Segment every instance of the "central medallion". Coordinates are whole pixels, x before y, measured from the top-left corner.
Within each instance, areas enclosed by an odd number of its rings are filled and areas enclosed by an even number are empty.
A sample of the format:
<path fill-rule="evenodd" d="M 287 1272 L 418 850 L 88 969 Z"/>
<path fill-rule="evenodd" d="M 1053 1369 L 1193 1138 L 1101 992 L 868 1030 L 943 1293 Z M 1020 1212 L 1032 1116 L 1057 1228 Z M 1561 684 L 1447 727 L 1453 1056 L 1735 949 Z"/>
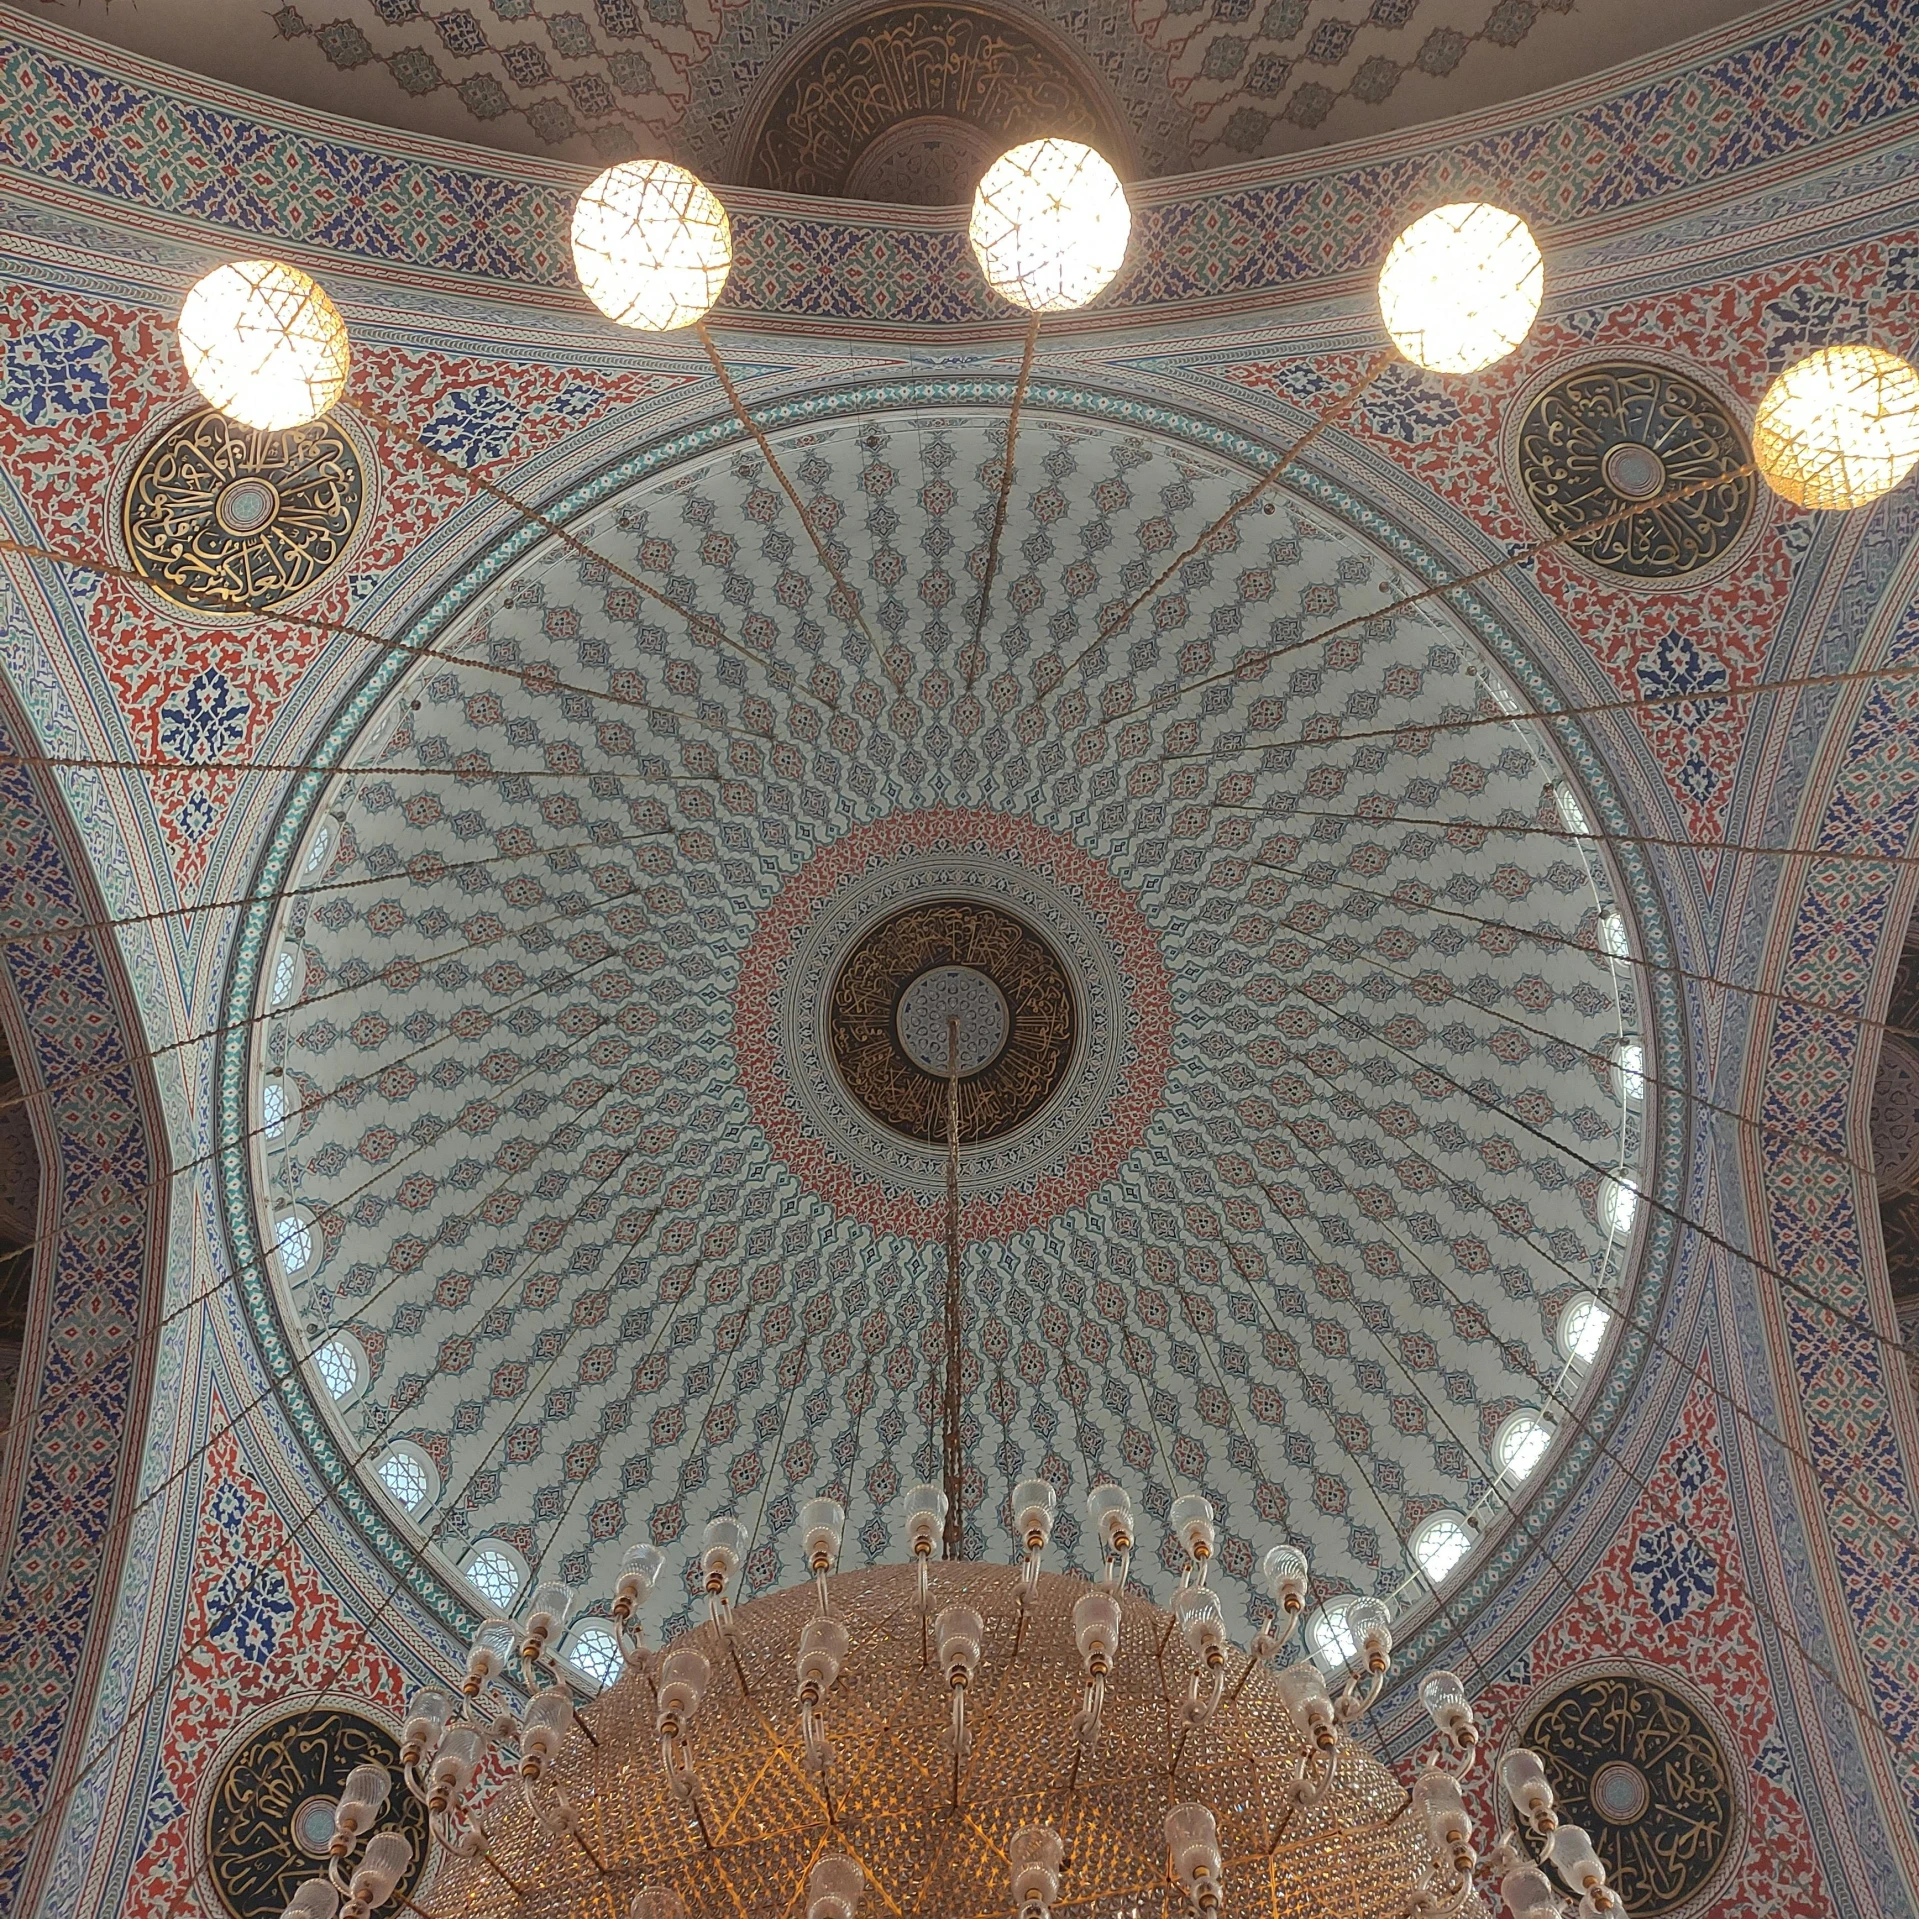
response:
<path fill-rule="evenodd" d="M 1161 1099 L 1171 1061 L 1171 985 L 1162 955 L 1136 901 L 1100 860 L 1027 818 L 985 810 L 935 809 L 891 814 L 824 847 L 791 876 L 760 921 L 735 985 L 736 1046 L 749 1107 L 777 1157 L 837 1210 L 878 1230 L 926 1240 L 943 1234 L 949 1047 L 959 1021 L 962 1197 L 968 1237 L 998 1237 L 1043 1224 L 1086 1199 L 1138 1146 Z"/>
<path fill-rule="evenodd" d="M 1064 1081 L 1072 1059 L 1077 1025 L 1073 990 L 1063 963 L 1046 939 L 1007 909 L 985 900 L 927 899 L 874 923 L 848 952 L 832 984 L 827 1033 L 834 1064 L 848 1091 L 879 1121 L 914 1140 L 945 1141 L 949 1045 L 957 1022 L 961 1138 L 978 1144 L 1006 1137 L 1039 1112 Z"/>

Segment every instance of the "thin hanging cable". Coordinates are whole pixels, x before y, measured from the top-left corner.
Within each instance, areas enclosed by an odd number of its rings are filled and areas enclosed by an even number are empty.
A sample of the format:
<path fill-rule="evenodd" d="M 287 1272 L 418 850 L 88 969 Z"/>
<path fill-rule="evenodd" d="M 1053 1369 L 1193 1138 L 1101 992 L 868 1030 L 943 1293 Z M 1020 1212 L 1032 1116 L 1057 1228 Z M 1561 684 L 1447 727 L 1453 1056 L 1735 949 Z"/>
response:
<path fill-rule="evenodd" d="M 1804 1467 L 1831 1497 L 1843 1500 L 1905 1548 L 1919 1548 L 1919 1532 L 1902 1531 L 1841 1483 L 1831 1480 L 1811 1457 L 1757 1418 L 1747 1407 L 1687 1363 L 1650 1325 L 1638 1329 L 1662 1355 L 1692 1372 L 1700 1384 L 1741 1420 Z M 1472 1216 L 1486 1215 L 1501 1234 L 1522 1244 L 1530 1254 L 1582 1289 L 1592 1292 L 1591 1280 L 1554 1254 L 1548 1244 L 1509 1223 L 1498 1210 L 1466 1186 L 1441 1172 L 1439 1177 L 1453 1203 Z M 1532 1361 L 1528 1350 L 1516 1342 L 1501 1342 L 1502 1355 L 1571 1413 L 1574 1405 Z M 1317 1068 L 1305 1054 L 1288 1047 L 1287 1057 L 1336 1091 L 1343 1091 L 1336 1077 Z M 1326 1164 L 1315 1149 L 1295 1132 L 1290 1122 L 1278 1121 L 1319 1164 Z M 1467 1303 L 1448 1285 L 1445 1290 L 1456 1306 L 1466 1310 Z M 1329 1167 L 1341 1190 L 1351 1191 L 1345 1177 Z M 1348 1140 L 1340 1140 L 1342 1151 L 1357 1165 Z M 1377 1222 L 1398 1241 L 1402 1237 L 1382 1218 Z M 1262 1189 L 1279 1210 L 1272 1188 L 1261 1180 Z M 1362 1105 L 1360 1110 L 1369 1118 L 1377 1117 Z M 1275 1129 L 1270 1125 L 1260 1129 L 1270 1134 Z"/>
<path fill-rule="evenodd" d="M 1909 1355 L 1919 1354 L 1919 1350 L 1884 1332 L 1860 1316 L 1842 1310 L 1804 1284 L 1739 1247 L 1699 1220 L 1640 1189 L 1640 1196 L 1652 1208 L 1800 1298 L 1830 1318 L 1890 1350 Z M 1335 1017 L 1361 1036 L 1392 1051 L 1471 1100 L 1475 1107 L 1494 1114 L 1602 1178 L 1614 1178 L 1618 1168 L 1593 1160 L 1577 1148 L 1557 1140 L 1532 1123 L 1395 1042 L 1356 1013 L 1341 1013 Z M 1323 936 L 1292 929 L 1324 946 Z"/>
<path fill-rule="evenodd" d="M 945 1368 L 941 1422 L 942 1473 L 947 1503 L 942 1542 L 942 1557 L 950 1561 L 964 1557 L 962 1413 L 962 1370 L 960 1288 L 962 1265 L 962 1232 L 960 1182 L 961 1119 L 959 1058 L 961 1021 L 955 1015 L 948 1021 L 948 1061 L 946 1077 L 946 1278 L 944 1308 Z"/>
<path fill-rule="evenodd" d="M 1365 614 L 1357 614 L 1309 636 L 1274 647 L 1248 649 L 1232 666 L 1194 679 L 1181 686 L 1106 716 L 1106 725 L 1166 706 L 1216 683 L 1259 679 L 1274 661 L 1331 638 L 1491 579 L 1541 554 L 1694 495 L 1737 482 L 1757 470 L 1749 464 L 1717 478 L 1689 483 L 1659 496 L 1567 532 L 1518 545 L 1497 560 L 1421 587 Z M 1623 710 L 1668 703 L 1699 703 L 1702 695 L 1651 696 L 1640 701 L 1624 703 Z M 1373 737 L 1361 734 L 1341 736 L 1346 739 Z M 1726 695 L 1716 688 L 1710 697 L 1720 698 Z M 1517 714 L 1507 717 L 1555 717 Z M 1075 662 L 1083 662 L 1092 647 Z"/>
<path fill-rule="evenodd" d="M 1356 382 L 1333 404 L 1324 410 L 1301 437 L 1281 450 L 1259 478 L 1241 492 L 1224 511 L 1138 594 L 1109 615 L 1103 615 L 1092 641 L 1071 661 L 1067 674 L 1080 670 L 1088 658 L 1126 628 L 1144 605 L 1278 481 L 1317 440 L 1358 403 L 1399 356 L 1390 347 L 1377 353 Z"/>
<path fill-rule="evenodd" d="M 1829 1160 L 1869 1180 L 1877 1177 L 1875 1170 L 1844 1151 L 1806 1138 L 1804 1134 L 1771 1121 L 1749 1115 L 1651 1071 L 1644 1063 L 1631 1071 L 1634 1078 L 1668 1096 L 1765 1135 L 1794 1143 L 1815 1157 Z M 1373 949 L 1367 961 L 1374 971 L 1411 988 L 1424 1004 L 1433 1008 L 1455 1002 L 1484 1012 L 1449 977 L 1432 972 L 1413 974 Z M 1576 1044 L 1516 1012 L 1501 1009 L 1501 1024 L 1572 1052 L 1596 1070 L 1611 1076 L 1626 1071 L 1616 1053 L 1599 1052 Z M 1338 878 L 1316 880 L 1307 869 L 1265 859 L 1250 864 L 1292 875 L 1319 890 L 1361 890 Z M 1624 965 L 1624 958 L 1574 941 L 1574 950 Z M 1309 1001 L 1328 1022 L 1341 1017 L 1318 1001 Z"/>
<path fill-rule="evenodd" d="M 979 584 L 971 641 L 964 669 L 964 690 L 971 694 L 976 680 L 976 666 L 983 660 L 983 634 L 997 573 L 1002 536 L 1014 478 L 1017 442 L 1022 413 L 1035 361 L 1042 315 L 1037 309 L 1030 316 L 1025 331 L 1020 365 L 1008 414 L 1005 444 L 983 574 Z"/>
<path fill-rule="evenodd" d="M 1891 1740 L 1884 1727 L 1862 1702 L 1850 1693 L 1838 1676 L 1816 1658 L 1799 1637 L 1796 1630 L 1754 1594 L 1749 1594 L 1755 1608 L 1798 1652 L 1808 1665 L 1822 1674 L 1844 1698 L 1862 1725 L 1869 1726 L 1886 1744 L 1889 1751 L 1901 1758 L 1913 1758 L 1916 1752 L 1900 1746 Z M 1465 1308 L 1467 1303 L 1414 1245 L 1388 1220 L 1380 1220 L 1381 1227 L 1389 1233 L 1402 1250 L 1453 1303 L 1456 1308 Z M 1598 1433 L 1588 1424 L 1581 1428 L 1591 1435 L 1607 1457 L 1646 1498 L 1653 1498 L 1650 1478 L 1636 1473 L 1616 1451 L 1609 1440 Z M 1560 1576 L 1569 1591 L 1584 1604 L 1589 1596 L 1577 1592 L 1561 1571 Z M 1687 1514 L 1675 1506 L 1671 1515 L 1683 1524 L 1690 1524 Z M 1515 1519 L 1523 1520 L 1525 1509 L 1508 1507 Z M 1649 1327 L 1639 1326 L 1637 1330 L 1650 1339 L 1656 1338 Z M 1541 1376 L 1529 1367 L 1522 1367 L 1539 1384 Z M 1309 1152 L 1315 1151 L 1302 1139 L 1299 1144 Z M 1689 1373 L 1702 1378 L 1696 1368 L 1686 1367 Z M 1555 1388 L 1547 1388 L 1554 1398 L 1561 1398 Z M 1686 1363 L 1676 1355 L 1670 1355 L 1683 1367 Z M 1543 1541 L 1534 1536 L 1544 1552 Z M 1704 1364 L 1706 1355 L 1702 1352 L 1700 1364 Z"/>

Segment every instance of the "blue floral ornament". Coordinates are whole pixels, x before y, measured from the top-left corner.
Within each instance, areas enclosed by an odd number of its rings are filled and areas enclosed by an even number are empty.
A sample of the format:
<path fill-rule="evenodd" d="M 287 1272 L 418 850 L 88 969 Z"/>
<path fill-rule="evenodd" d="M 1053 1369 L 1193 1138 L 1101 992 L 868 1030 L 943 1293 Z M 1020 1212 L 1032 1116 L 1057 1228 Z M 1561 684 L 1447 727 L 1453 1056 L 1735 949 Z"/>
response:
<path fill-rule="evenodd" d="M 8 341 L 0 376 L 0 401 L 30 426 L 65 418 L 85 417 L 106 410 L 110 397 L 105 362 L 111 354 L 110 341 L 70 320 L 21 336 Z"/>

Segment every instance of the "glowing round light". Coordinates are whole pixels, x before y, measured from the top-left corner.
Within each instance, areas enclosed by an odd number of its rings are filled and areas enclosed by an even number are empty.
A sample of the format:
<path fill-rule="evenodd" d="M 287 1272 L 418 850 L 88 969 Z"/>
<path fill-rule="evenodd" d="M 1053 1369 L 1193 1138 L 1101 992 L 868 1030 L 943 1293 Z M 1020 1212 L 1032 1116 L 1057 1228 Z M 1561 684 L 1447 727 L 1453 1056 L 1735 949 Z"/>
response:
<path fill-rule="evenodd" d="M 974 199 L 969 236 L 987 284 L 1009 302 L 1034 313 L 1083 307 L 1111 282 L 1122 266 L 1131 226 L 1130 208 L 1118 176 L 1097 150 L 1077 142 L 1048 138 L 1025 143 L 1004 154 L 983 176 Z"/>
<path fill-rule="evenodd" d="M 322 287 L 296 268 L 269 259 L 233 262 L 214 269 L 192 286 L 182 307 L 177 332 L 189 377 L 211 405 L 242 424 L 261 430 L 285 430 L 316 420 L 337 401 L 345 387 L 351 359 L 347 325 Z"/>
<path fill-rule="evenodd" d="M 1408 226 L 1393 243 L 1379 277 L 1379 297 L 1383 322 L 1396 347 L 1409 360 L 1430 371 L 1456 374 L 1474 372 L 1495 362 L 1522 344 L 1538 311 L 1543 291 L 1543 261 L 1529 228 L 1518 216 L 1484 203 L 1458 203 L 1439 207 Z"/>
<path fill-rule="evenodd" d="M 731 221 L 718 199 L 695 175 L 673 163 L 655 160 L 624 163 L 602 172 L 582 193 L 573 214 L 571 237 L 575 266 L 583 290 L 603 313 L 622 325 L 648 331 L 668 331 L 694 324 L 710 310 L 725 285 L 732 259 Z"/>
<path fill-rule="evenodd" d="M 1847 509 L 1864 505 L 1896 486 L 1919 462 L 1919 370 L 1892 353 L 1868 344 L 1828 346 L 1796 362 L 1774 380 L 1759 403 L 1753 434 L 1754 460 L 1772 489 L 1797 506 L 1819 509 Z"/>

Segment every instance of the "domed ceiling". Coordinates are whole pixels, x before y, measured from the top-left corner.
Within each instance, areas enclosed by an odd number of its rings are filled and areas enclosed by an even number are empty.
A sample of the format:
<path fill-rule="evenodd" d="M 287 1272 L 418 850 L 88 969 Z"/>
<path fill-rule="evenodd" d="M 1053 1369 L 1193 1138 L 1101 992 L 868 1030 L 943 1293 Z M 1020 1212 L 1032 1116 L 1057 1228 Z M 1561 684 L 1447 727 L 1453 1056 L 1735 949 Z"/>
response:
<path fill-rule="evenodd" d="M 676 156 L 712 179 L 922 204 L 965 203 L 986 159 L 1040 130 L 1101 138 L 1131 177 L 1168 175 L 1420 125 L 1591 74 L 1751 10 L 1743 0 L 1209 0 L 1104 0 L 1090 8 L 1057 0 L 954 0 L 949 4 L 810 0 L 772 12 L 734 0 L 505 0 L 437 10 L 424 0 L 289 0 L 270 8 L 242 0 L 69 0 L 57 17 L 99 38 L 272 96 L 410 131 L 597 165 L 649 154 Z"/>
<path fill-rule="evenodd" d="M 335 1408 L 311 1367 L 294 1382 L 316 1450 L 400 1564 L 427 1539 L 444 1568 L 488 1535 L 604 1602 L 623 1547 L 650 1537 L 690 1569 L 706 1518 L 736 1509 L 752 1531 L 749 1591 L 797 1576 L 796 1504 L 827 1491 L 850 1506 L 849 1555 L 888 1556 L 900 1489 L 937 1473 L 948 1045 L 960 1047 L 968 1550 L 997 1554 L 1010 1484 L 1038 1472 L 1060 1489 L 1064 1557 L 1087 1563 L 1077 1512 L 1089 1483 L 1115 1476 L 1155 1515 L 1196 1488 L 1219 1504 L 1235 1613 L 1249 1602 L 1255 1548 L 1289 1536 L 1311 1551 L 1321 1595 L 1408 1588 L 1407 1536 L 1435 1510 L 1473 1515 L 1489 1534 L 1547 1472 L 1493 1489 L 1489 1461 L 1508 1417 L 1590 1386 L 1559 1340 L 1569 1303 L 1630 1285 L 1615 1170 L 1639 1151 L 1636 1012 L 1608 953 L 1627 935 L 1561 770 L 1450 612 L 1376 613 L 1406 585 L 1396 563 L 1332 511 L 1280 493 L 1201 543 L 1248 477 L 1196 435 L 1028 414 L 989 609 L 974 637 L 1006 436 L 1003 408 L 901 414 L 849 401 L 846 416 L 781 442 L 781 460 L 860 608 L 838 596 L 777 476 L 751 451 L 708 456 L 646 479 L 498 569 L 290 815 L 277 846 L 300 890 L 247 944 L 235 1011 L 269 1013 L 230 1098 L 286 1100 L 230 1183 L 244 1273 L 259 1232 L 296 1268 L 253 1299 L 269 1349 L 309 1355 L 346 1328 L 370 1361 L 365 1396 Z M 395 1440 L 433 1462 L 439 1497 L 410 1532 L 361 1482 Z"/>

